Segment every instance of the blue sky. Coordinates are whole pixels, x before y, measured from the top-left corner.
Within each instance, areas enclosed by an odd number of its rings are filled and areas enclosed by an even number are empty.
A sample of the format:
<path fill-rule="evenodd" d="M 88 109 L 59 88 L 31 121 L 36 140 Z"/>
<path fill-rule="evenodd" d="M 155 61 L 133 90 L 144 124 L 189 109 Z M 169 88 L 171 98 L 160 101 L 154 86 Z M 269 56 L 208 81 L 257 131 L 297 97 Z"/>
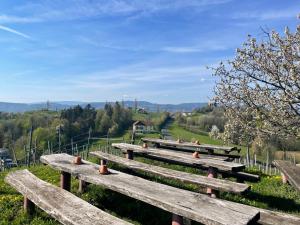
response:
<path fill-rule="evenodd" d="M 299 1 L 291 0 L 146 0 L 27 0 L 0 0 L 0 101 L 19 102 L 32 102 L 69 100 L 88 101 L 100 101 L 131 100 L 135 99 L 161 103 L 206 102 L 211 97 L 215 81 L 205 66 L 216 66 L 221 60 L 233 58 L 236 48 L 238 48 L 250 33 L 260 39 L 264 38 L 261 29 L 283 31 L 286 25 L 293 31 L 299 22 L 296 17 L 300 12 Z"/>

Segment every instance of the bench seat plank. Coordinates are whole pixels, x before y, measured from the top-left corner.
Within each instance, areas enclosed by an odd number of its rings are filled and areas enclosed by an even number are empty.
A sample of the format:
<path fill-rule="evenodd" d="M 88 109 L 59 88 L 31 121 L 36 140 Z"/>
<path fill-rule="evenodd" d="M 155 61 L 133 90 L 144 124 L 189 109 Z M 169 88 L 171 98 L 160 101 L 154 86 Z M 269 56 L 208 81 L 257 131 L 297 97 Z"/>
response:
<path fill-rule="evenodd" d="M 52 155 L 42 156 L 40 160 L 44 163 L 47 164 L 56 169 L 67 172 L 81 180 L 94 184 L 104 186 L 104 187 L 160 208 L 175 214 L 206 224 L 216 225 L 225 224 L 248 224 L 259 219 L 259 211 L 248 206 L 223 200 L 211 198 L 205 195 L 184 190 L 158 183 L 149 181 L 138 177 L 110 169 L 110 175 L 100 175 L 98 171 L 99 165 L 84 161 L 82 165 L 77 165 L 73 164 L 74 157 L 66 154 L 56 154 Z"/>
<path fill-rule="evenodd" d="M 149 142 L 158 144 L 162 145 L 178 147 L 186 147 L 199 149 L 210 150 L 220 150 L 226 152 L 224 153 L 229 153 L 233 151 L 237 151 L 239 150 L 235 147 L 225 146 L 212 145 L 206 144 L 199 144 L 188 142 L 180 142 L 172 140 L 168 140 L 153 138 L 142 138 L 142 141 L 145 142 Z"/>
<path fill-rule="evenodd" d="M 99 151 L 94 152 L 90 152 L 90 154 L 99 158 L 103 159 L 125 166 L 128 168 L 139 171 L 146 172 L 156 175 L 177 180 L 188 183 L 193 184 L 199 185 L 203 187 L 209 187 L 215 190 L 217 190 L 235 193 L 242 193 L 250 189 L 250 186 L 246 184 L 238 183 L 226 180 L 217 179 L 199 175 L 173 170 L 140 162 L 116 156 Z"/>
<path fill-rule="evenodd" d="M 291 162 L 282 160 L 275 160 L 274 163 L 275 166 L 286 176 L 289 183 L 299 191 L 300 191 L 300 167 L 298 167 L 292 164 Z"/>
<path fill-rule="evenodd" d="M 141 146 L 123 143 L 113 143 L 112 146 L 116 148 L 118 148 L 124 151 L 131 150 L 135 152 L 136 153 L 143 154 L 155 158 L 160 159 L 158 158 L 164 159 L 171 162 L 179 163 L 184 165 L 188 165 L 202 167 L 206 168 L 213 167 L 219 170 L 220 171 L 226 171 L 235 172 L 243 170 L 246 166 L 238 163 L 237 163 L 218 160 L 207 158 L 201 158 L 197 159 L 192 157 L 192 155 L 190 156 L 185 155 L 181 153 L 174 152 L 171 152 L 167 150 L 159 150 L 159 151 L 154 148 L 144 148 Z"/>
<path fill-rule="evenodd" d="M 19 192 L 33 202 L 37 206 L 46 212 L 51 216 L 63 224 L 70 225 L 109 225 L 127 225 L 132 224 L 115 217 L 101 210 L 77 197 L 71 193 L 39 179 L 27 170 L 21 170 L 9 173 L 4 180 L 15 188 Z"/>

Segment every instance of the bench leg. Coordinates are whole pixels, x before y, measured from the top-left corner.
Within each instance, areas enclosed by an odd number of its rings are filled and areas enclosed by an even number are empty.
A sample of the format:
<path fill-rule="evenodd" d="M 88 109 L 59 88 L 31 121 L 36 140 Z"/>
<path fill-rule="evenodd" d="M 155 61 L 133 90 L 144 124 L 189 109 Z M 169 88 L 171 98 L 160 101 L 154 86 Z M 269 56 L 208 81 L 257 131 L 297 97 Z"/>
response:
<path fill-rule="evenodd" d="M 33 214 L 35 210 L 35 206 L 34 203 L 25 196 L 24 197 L 24 210 L 26 214 L 31 215 Z"/>
<path fill-rule="evenodd" d="M 208 153 L 208 155 L 213 155 L 214 154 L 214 150 L 212 149 L 207 149 Z"/>
<path fill-rule="evenodd" d="M 60 183 L 60 187 L 65 190 L 70 191 L 71 187 L 71 174 L 63 171 L 61 173 Z"/>
<path fill-rule="evenodd" d="M 282 180 L 283 184 L 287 184 L 288 181 L 286 176 L 284 175 L 286 174 L 281 173 Z"/>
<path fill-rule="evenodd" d="M 84 193 L 86 190 L 89 183 L 82 180 L 79 180 L 78 194 L 79 193 Z"/>
<path fill-rule="evenodd" d="M 131 150 L 127 150 L 126 157 L 128 159 L 133 160 L 133 151 Z"/>
<path fill-rule="evenodd" d="M 180 215 L 173 214 L 172 217 L 172 225 L 183 225 L 183 217 L 179 216 Z"/>
<path fill-rule="evenodd" d="M 208 177 L 212 178 L 216 178 L 217 176 L 217 169 L 210 167 L 208 170 Z M 211 188 L 207 188 L 207 194 L 213 198 L 216 198 L 217 196 L 218 191 L 214 190 Z"/>

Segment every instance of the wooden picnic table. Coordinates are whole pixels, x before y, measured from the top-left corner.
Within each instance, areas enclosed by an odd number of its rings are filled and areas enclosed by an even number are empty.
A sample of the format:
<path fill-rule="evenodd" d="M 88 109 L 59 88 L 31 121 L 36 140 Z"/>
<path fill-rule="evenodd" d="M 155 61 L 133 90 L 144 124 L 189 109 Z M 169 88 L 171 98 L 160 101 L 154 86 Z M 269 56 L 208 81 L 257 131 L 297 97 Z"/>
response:
<path fill-rule="evenodd" d="M 118 148 L 126 152 L 127 151 L 132 151 L 136 153 L 145 155 L 157 158 L 164 159 L 171 162 L 176 162 L 185 165 L 190 165 L 203 168 L 214 168 L 218 170 L 219 171 L 235 172 L 243 170 L 246 166 L 238 163 L 230 162 L 208 158 L 193 158 L 193 156 L 173 151 L 173 152 L 166 150 L 161 150 L 163 149 L 158 150 L 155 148 L 145 148 L 141 146 L 124 143 L 113 143 L 112 145 L 113 147 Z"/>
<path fill-rule="evenodd" d="M 215 190 L 224 191 L 234 193 L 243 193 L 249 190 L 250 186 L 246 184 L 238 183 L 227 180 L 216 179 L 194 174 L 184 172 L 165 168 L 144 163 L 117 156 L 99 151 L 91 152 L 90 151 L 90 155 L 106 160 L 110 162 L 116 163 L 132 170 L 145 172 L 163 177 L 172 179 L 179 180 L 185 183 L 195 184 L 204 187 L 209 187 Z"/>
<path fill-rule="evenodd" d="M 184 148 L 184 147 L 188 148 L 192 148 L 200 150 L 205 150 L 211 153 L 215 150 L 223 151 L 224 153 L 228 154 L 234 151 L 239 151 L 241 150 L 236 147 L 224 146 L 213 145 L 207 144 L 200 144 L 189 142 L 183 142 L 171 140 L 167 140 L 154 138 L 142 138 L 142 141 L 147 143 L 149 142 L 155 144 L 157 147 L 162 146 L 180 147 Z"/>
<path fill-rule="evenodd" d="M 274 163 L 275 166 L 280 170 L 282 174 L 283 182 L 285 183 L 288 181 L 292 186 L 296 188 L 296 190 L 300 191 L 300 167 L 297 166 L 288 161 L 280 160 L 275 160 Z"/>
<path fill-rule="evenodd" d="M 259 218 L 259 210 L 252 207 L 236 203 L 209 197 L 205 195 L 184 190 L 158 183 L 146 180 L 142 178 L 131 175 L 114 170 L 109 169 L 110 173 L 107 175 L 99 175 L 99 165 L 84 161 L 80 166 L 73 163 L 74 157 L 66 154 L 54 154 L 43 156 L 40 159 L 42 163 L 50 165 L 51 167 L 72 175 L 79 179 L 89 183 L 96 184 L 136 199 L 142 201 L 170 212 L 181 217 L 185 217 L 198 222 L 211 225 L 248 224 L 257 221 Z"/>

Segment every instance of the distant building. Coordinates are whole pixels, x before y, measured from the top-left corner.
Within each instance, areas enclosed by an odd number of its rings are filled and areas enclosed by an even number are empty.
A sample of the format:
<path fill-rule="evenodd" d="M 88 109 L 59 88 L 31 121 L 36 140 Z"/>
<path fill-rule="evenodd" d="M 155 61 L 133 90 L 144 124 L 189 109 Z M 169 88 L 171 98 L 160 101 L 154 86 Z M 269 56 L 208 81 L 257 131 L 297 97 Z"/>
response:
<path fill-rule="evenodd" d="M 10 157 L 9 150 L 4 148 L 0 148 L 0 170 L 4 170 L 6 168 L 10 168 L 16 166 L 16 162 L 15 164 L 12 159 Z"/>
<path fill-rule="evenodd" d="M 149 123 L 151 122 L 147 123 L 142 121 L 136 121 L 133 125 L 133 132 L 136 133 L 149 133 L 154 132 L 154 128 L 153 124 Z"/>
<path fill-rule="evenodd" d="M 137 112 L 143 114 L 148 114 L 147 110 L 144 108 L 139 108 L 138 107 Z"/>

